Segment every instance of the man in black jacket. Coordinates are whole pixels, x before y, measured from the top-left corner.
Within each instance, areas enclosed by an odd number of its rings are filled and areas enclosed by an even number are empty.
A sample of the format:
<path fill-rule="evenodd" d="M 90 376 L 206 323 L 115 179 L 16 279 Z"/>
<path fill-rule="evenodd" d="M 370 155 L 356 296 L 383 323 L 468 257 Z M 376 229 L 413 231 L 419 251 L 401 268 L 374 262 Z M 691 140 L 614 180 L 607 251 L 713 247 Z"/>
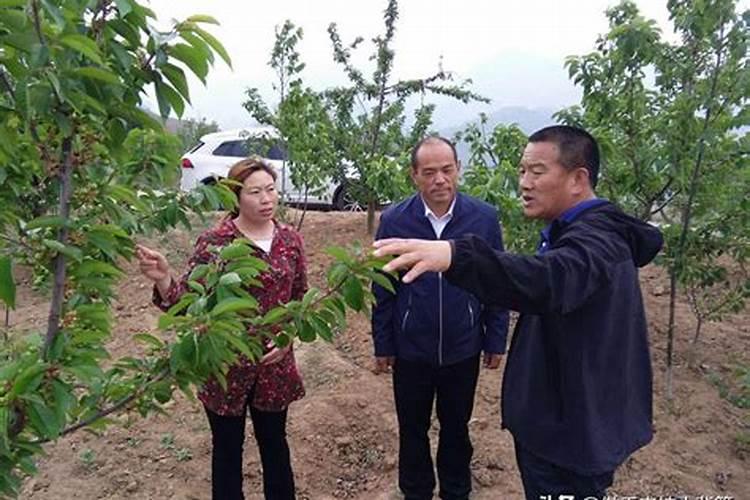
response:
<path fill-rule="evenodd" d="M 496 252 L 474 236 L 436 242 L 391 239 L 376 242 L 377 255 L 399 255 L 385 269 L 409 269 L 402 279 L 408 283 L 425 271 L 443 271 L 447 280 L 474 293 L 482 302 L 507 307 L 521 312 L 511 343 L 503 381 L 502 402 L 503 426 L 514 435 L 517 462 L 528 500 L 575 494 L 576 499 L 601 498 L 612 483 L 615 469 L 633 452 L 652 439 L 652 378 L 646 322 L 637 269 L 649 263 L 662 247 L 662 236 L 656 228 L 631 217 L 594 193 L 599 167 L 598 145 L 589 133 L 574 127 L 552 126 L 531 135 L 520 164 L 519 175 L 525 216 L 547 221 L 536 256 L 525 256 Z"/>
<path fill-rule="evenodd" d="M 505 309 L 484 306 L 477 298 L 465 290 L 445 282 L 441 273 L 427 273 L 410 284 L 395 283 L 395 294 L 374 284 L 373 291 L 377 300 L 372 312 L 372 329 L 376 368 L 378 372 L 393 371 L 394 398 L 399 427 L 399 486 L 407 500 L 432 500 L 436 483 L 428 433 L 434 406 L 440 426 L 436 460 L 440 499 L 448 500 L 467 500 L 472 490 L 470 464 L 473 451 L 468 425 L 472 412 L 480 364 L 480 353 L 484 353 L 484 367 L 497 369 L 507 345 L 508 313 Z M 427 136 L 413 148 L 410 173 L 419 192 L 386 210 L 381 217 L 376 239 L 399 237 L 444 240 L 474 233 L 495 250 L 503 251 L 501 230 L 496 210 L 488 204 L 457 192 L 460 167 L 453 144 L 444 138 Z"/>

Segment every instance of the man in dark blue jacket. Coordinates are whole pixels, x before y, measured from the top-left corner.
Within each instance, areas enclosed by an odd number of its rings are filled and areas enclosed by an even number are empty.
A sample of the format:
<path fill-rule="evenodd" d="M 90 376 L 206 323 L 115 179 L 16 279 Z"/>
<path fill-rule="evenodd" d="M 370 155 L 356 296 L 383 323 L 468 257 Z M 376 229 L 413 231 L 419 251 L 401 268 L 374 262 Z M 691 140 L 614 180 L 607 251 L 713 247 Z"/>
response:
<path fill-rule="evenodd" d="M 652 377 L 645 315 L 637 270 L 653 260 L 663 244 L 658 229 L 622 213 L 618 208 L 594 195 L 599 166 L 598 145 L 587 132 L 573 127 L 553 126 L 531 135 L 520 164 L 520 185 L 525 215 L 547 221 L 536 256 L 522 256 L 496 252 L 481 239 L 471 236 L 440 242 L 396 240 L 376 242 L 377 254 L 401 255 L 385 269 L 411 268 L 402 279 L 408 284 L 424 271 L 444 271 L 447 281 L 473 292 L 482 302 L 507 307 L 521 312 L 513 337 L 503 380 L 502 405 L 503 426 L 514 436 L 517 461 L 528 500 L 573 495 L 575 499 L 602 498 L 613 480 L 615 469 L 633 452 L 652 439 Z"/>
<path fill-rule="evenodd" d="M 393 385 L 399 428 L 399 486 L 407 499 L 432 499 L 435 482 L 428 434 L 435 399 L 440 427 L 437 461 L 440 497 L 444 499 L 467 499 L 471 490 L 470 462 L 473 451 L 469 435 L 468 424 L 472 411 L 480 361 L 480 351 L 484 351 L 484 365 L 496 369 L 505 350 L 508 322 L 508 311 L 483 305 L 474 295 L 445 281 L 441 273 L 428 273 L 408 285 L 396 283 L 396 293 L 392 294 L 377 285 L 373 287 L 377 300 L 372 316 L 372 324 L 377 372 L 393 367 Z M 460 167 L 454 146 L 445 138 L 429 137 L 420 142 L 412 152 L 411 173 L 419 193 L 383 212 L 376 239 L 398 237 L 444 240 L 474 233 L 495 250 L 503 251 L 501 231 L 496 211 L 492 206 L 456 192 Z"/>

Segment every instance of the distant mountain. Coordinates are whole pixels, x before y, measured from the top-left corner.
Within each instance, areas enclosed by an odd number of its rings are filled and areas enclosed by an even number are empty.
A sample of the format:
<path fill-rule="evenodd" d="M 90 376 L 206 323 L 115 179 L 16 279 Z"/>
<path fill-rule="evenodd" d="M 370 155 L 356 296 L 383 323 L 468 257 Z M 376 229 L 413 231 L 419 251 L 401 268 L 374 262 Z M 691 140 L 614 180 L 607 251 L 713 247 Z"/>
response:
<path fill-rule="evenodd" d="M 163 124 L 165 129 L 169 132 L 175 134 L 180 129 L 182 125 L 182 121 L 176 118 L 168 117 L 166 120 L 162 119 L 161 115 L 145 107 L 140 108 L 157 121 Z"/>
<path fill-rule="evenodd" d="M 530 134 L 535 131 L 548 125 L 554 124 L 555 122 L 552 116 L 557 110 L 550 108 L 541 108 L 533 109 L 517 106 L 500 107 L 492 112 L 487 113 L 488 119 L 486 126 L 488 131 L 492 130 L 497 124 L 517 124 L 526 134 Z M 440 127 L 439 132 L 443 137 L 452 138 L 458 132 L 464 130 L 469 123 L 478 122 L 478 116 L 476 119 L 456 126 Z M 468 146 L 464 143 L 459 143 L 456 146 L 459 159 L 465 162 L 468 156 Z"/>

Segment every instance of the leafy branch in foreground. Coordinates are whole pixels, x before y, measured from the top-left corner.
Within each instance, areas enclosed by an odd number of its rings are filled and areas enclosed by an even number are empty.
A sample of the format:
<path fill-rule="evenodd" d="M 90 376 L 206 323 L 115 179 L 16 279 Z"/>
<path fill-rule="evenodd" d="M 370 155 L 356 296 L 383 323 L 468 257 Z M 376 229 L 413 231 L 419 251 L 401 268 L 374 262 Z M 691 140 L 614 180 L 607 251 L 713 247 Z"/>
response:
<path fill-rule="evenodd" d="M 296 338 L 308 343 L 320 338 L 329 341 L 344 327 L 347 309 L 364 311 L 372 300 L 369 284 L 373 280 L 392 291 L 391 280 L 379 271 L 385 261 L 373 258 L 360 246 L 350 251 L 340 248 L 327 249 L 335 259 L 328 273 L 327 289 L 310 288 L 302 299 L 282 304 L 261 315 L 251 287 L 261 285 L 257 277 L 268 267 L 265 262 L 253 256 L 254 250 L 245 239 L 217 249 L 218 258 L 211 263 L 196 266 L 188 277 L 189 292 L 159 319 L 159 328 L 173 340 L 165 342 L 160 334 L 140 333 L 133 338 L 147 346 L 147 354 L 141 358 L 129 357 L 114 361 L 108 369 L 101 366 L 109 356 L 101 346 L 111 327 L 109 313 L 103 305 L 81 307 L 65 318 L 62 334 L 55 339 L 45 360 L 42 339 L 37 335 L 16 342 L 14 355 L 6 354 L 0 376 L 0 478 L 7 494 L 18 486 L 21 475 L 35 473 L 34 457 L 41 452 L 41 445 L 84 427 L 99 431 L 112 421 L 111 415 L 134 408 L 143 416 L 153 411 L 163 412 L 163 404 L 171 400 L 175 389 L 179 389 L 193 400 L 192 387 L 213 376 L 223 385 L 228 368 L 242 356 L 253 362 L 261 358 L 265 343 L 285 347 Z"/>

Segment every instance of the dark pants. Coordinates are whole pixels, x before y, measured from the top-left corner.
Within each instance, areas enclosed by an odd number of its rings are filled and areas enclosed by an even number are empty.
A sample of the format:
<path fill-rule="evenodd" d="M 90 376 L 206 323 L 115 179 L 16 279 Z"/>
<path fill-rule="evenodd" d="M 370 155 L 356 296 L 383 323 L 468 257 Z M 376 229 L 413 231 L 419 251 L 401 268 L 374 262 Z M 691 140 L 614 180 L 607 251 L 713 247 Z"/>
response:
<path fill-rule="evenodd" d="M 467 499 L 471 491 L 470 463 L 473 451 L 469 435 L 468 424 L 472 413 L 475 390 L 479 371 L 479 355 L 450 366 L 435 367 L 428 364 L 397 359 L 393 371 L 393 380 L 396 408 L 399 426 L 399 487 L 408 500 L 431 499 L 435 485 L 435 481 L 428 434 L 431 422 L 433 403 L 437 399 L 437 415 L 440 425 L 439 441 L 437 455 L 437 469 L 440 486 L 440 498 L 448 500 Z"/>
<path fill-rule="evenodd" d="M 603 499 L 607 488 L 612 485 L 614 477 L 614 471 L 590 476 L 579 474 L 554 464 L 526 450 L 519 442 L 515 440 L 515 447 L 517 463 L 521 476 L 527 500 L 538 500 L 557 499 L 567 495 L 576 500 L 593 499 Z"/>
<path fill-rule="evenodd" d="M 295 496 L 294 480 L 290 460 L 290 455 L 286 437 L 286 427 L 287 409 L 280 412 L 266 412 L 250 407 L 250 413 L 255 437 L 259 450 L 263 472 L 263 483 L 264 495 L 267 500 L 293 500 Z M 242 483 L 242 466 L 246 416 L 221 416 L 207 409 L 206 410 L 212 433 L 212 500 L 243 500 Z"/>

